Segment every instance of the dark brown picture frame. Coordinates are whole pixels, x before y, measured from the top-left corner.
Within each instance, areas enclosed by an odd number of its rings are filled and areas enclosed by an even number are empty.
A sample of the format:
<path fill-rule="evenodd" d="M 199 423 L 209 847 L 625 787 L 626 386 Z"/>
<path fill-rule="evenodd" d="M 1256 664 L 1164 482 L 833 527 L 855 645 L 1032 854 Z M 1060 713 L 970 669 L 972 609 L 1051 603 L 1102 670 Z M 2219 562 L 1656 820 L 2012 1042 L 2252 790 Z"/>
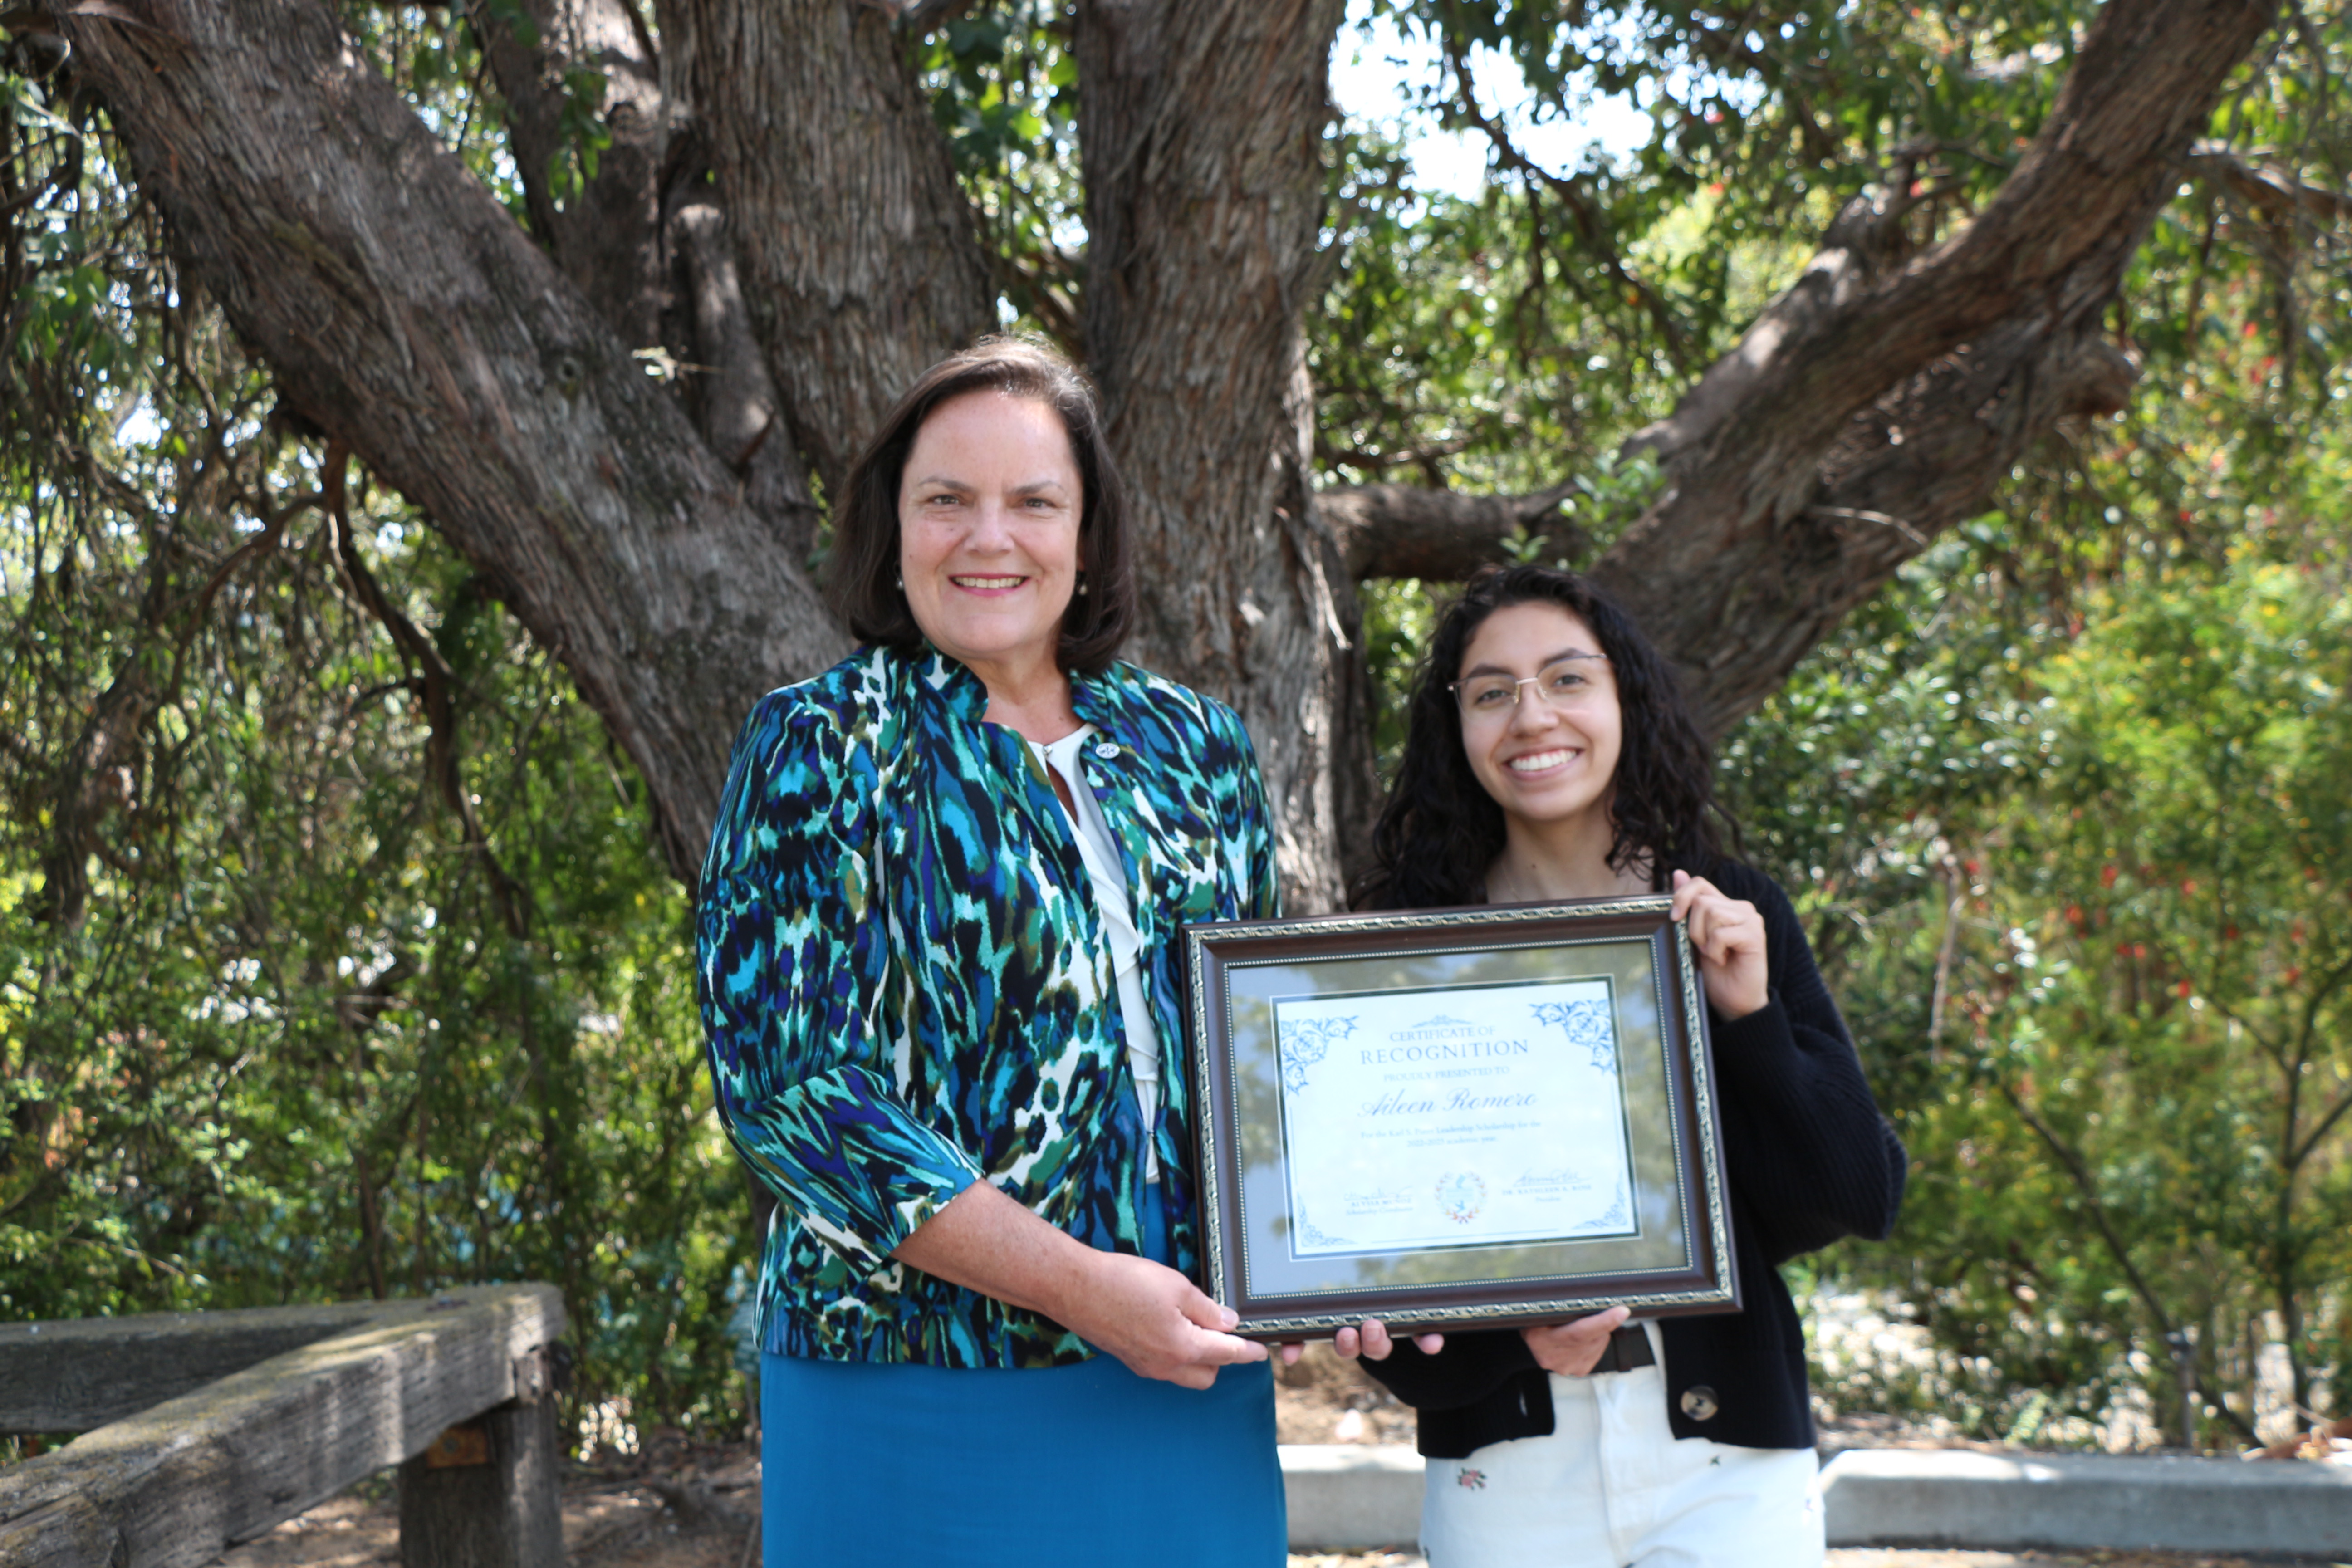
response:
<path fill-rule="evenodd" d="M 1194 1091 L 1204 1289 L 1240 1315 L 1239 1334 L 1270 1340 L 1322 1335 L 1375 1316 L 1395 1329 L 1443 1330 L 1555 1321 L 1623 1303 L 1643 1318 L 1740 1310 L 1721 1156 L 1720 1120 L 1705 1002 L 1687 942 L 1664 894 L 1550 903 L 1186 926 L 1189 1055 Z M 1603 1168 L 1620 1173 L 1607 1236 L 1516 1234 L 1442 1245 L 1354 1245 L 1325 1235 L 1301 1211 L 1309 1171 L 1288 1164 L 1294 1150 L 1334 1148 L 1388 1101 L 1339 1100 L 1330 1111 L 1307 1111 L 1307 1071 L 1320 1072 L 1329 1044 L 1297 1020 L 1345 1005 L 1351 1035 L 1362 1016 L 1393 1024 L 1430 1006 L 1454 993 L 1464 1003 L 1506 1007 L 1517 996 L 1590 994 L 1610 1022 L 1605 1073 L 1578 1102 L 1570 1123 L 1558 1092 L 1535 1097 L 1534 1120 L 1503 1123 L 1522 1148 L 1550 1139 L 1555 1122 L 1591 1147 L 1595 1116 L 1617 1131 Z M 1374 1041 L 1432 1038 L 1406 1028 L 1338 1042 L 1355 1083 L 1391 1058 L 1365 1052 Z M 1414 1153 L 1383 1153 L 1380 1167 L 1417 1195 Z M 1542 1066 L 1399 1072 L 1400 1079 L 1564 1069 Z M 1496 1142 L 1454 1126 L 1418 1142 Z M 1423 1095 L 1461 1085 L 1393 1091 Z"/>

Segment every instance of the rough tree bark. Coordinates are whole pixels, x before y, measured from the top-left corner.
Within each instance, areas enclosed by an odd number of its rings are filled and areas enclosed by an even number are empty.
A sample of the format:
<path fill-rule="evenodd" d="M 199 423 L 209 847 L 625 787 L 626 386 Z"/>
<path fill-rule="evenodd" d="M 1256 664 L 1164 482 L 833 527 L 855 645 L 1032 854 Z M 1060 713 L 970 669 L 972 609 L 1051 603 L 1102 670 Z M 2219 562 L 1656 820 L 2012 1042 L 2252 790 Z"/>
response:
<path fill-rule="evenodd" d="M 662 32 L 714 171 L 755 327 L 782 394 L 793 438 L 830 494 L 837 494 L 860 446 L 923 368 L 995 325 L 988 271 L 949 153 L 884 7 L 848 0 L 667 0 Z"/>
<path fill-rule="evenodd" d="M 624 341 L 398 98 L 314 0 L 235 0 L 184 6 L 161 2 L 63 19 L 77 46 L 76 66 L 102 94 L 129 143 L 141 189 L 165 212 L 186 274 L 214 293 L 247 343 L 272 366 L 285 398 L 420 506 L 544 644 L 556 651 L 644 774 L 668 861 L 688 877 L 698 861 L 746 693 L 805 673 L 836 658 L 845 643 L 783 551 L 667 394 L 630 357 Z"/>
<path fill-rule="evenodd" d="M 686 346 L 683 390 L 705 439 L 741 480 L 747 503 L 774 524 L 788 559 L 800 563 L 809 559 L 823 515 L 809 489 L 806 467 L 784 426 L 782 401 L 754 331 L 730 245 L 724 211 L 699 181 L 688 181 L 668 223 L 675 293 L 683 309 L 678 336 Z"/>
<path fill-rule="evenodd" d="M 1139 652 L 1145 663 L 1234 701 L 1255 740 L 1277 819 L 1278 853 L 1293 907 L 1329 908 L 1339 895 L 1338 825 L 1360 818 L 1370 786 L 1360 645 L 1352 585 L 1332 532 L 1316 519 L 1309 472 L 1312 396 L 1305 374 L 1304 310 L 1314 279 L 1324 179 L 1321 143 L 1328 110 L 1328 56 L 1344 9 L 1338 0 L 1093 0 L 1078 7 L 1076 36 L 1088 236 L 1084 338 L 1107 404 L 1111 438 L 1134 489 L 1148 609 Z"/>
<path fill-rule="evenodd" d="M 620 0 L 530 0 L 513 11 L 485 8 L 477 17 L 509 125 L 533 229 L 560 267 L 631 349 L 667 351 L 676 385 L 704 439 L 740 481 L 747 504 L 775 528 L 791 561 L 805 561 L 821 519 L 804 462 L 783 427 L 784 408 L 752 326 L 705 146 L 681 106 L 635 6 Z M 573 154 L 563 111 L 581 73 L 599 74 L 605 81 L 596 112 L 610 142 L 569 203 L 556 200 L 552 167 Z"/>
<path fill-rule="evenodd" d="M 483 5 L 478 12 L 488 63 L 507 107 L 511 145 L 532 226 L 559 266 L 631 350 L 660 344 L 665 287 L 660 238 L 663 191 L 673 114 L 662 88 L 657 54 L 635 8 L 620 0 L 524 0 L 511 9 Z M 551 167 L 572 157 L 572 138 L 563 121 L 574 72 L 604 77 L 597 116 L 611 139 L 572 200 L 558 202 Z"/>

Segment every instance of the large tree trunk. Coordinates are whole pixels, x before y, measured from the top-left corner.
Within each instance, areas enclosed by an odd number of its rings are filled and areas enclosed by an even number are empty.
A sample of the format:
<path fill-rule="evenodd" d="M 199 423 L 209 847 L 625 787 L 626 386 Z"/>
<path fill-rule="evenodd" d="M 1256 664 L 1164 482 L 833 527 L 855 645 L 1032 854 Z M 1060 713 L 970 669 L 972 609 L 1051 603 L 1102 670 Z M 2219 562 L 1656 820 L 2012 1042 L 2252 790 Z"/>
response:
<path fill-rule="evenodd" d="M 898 397 L 926 367 L 995 325 L 988 271 L 951 161 L 885 7 L 847 0 L 667 0 L 663 30 L 715 173 L 756 328 L 782 392 L 794 443 L 835 497 L 858 451 Z"/>
<path fill-rule="evenodd" d="M 736 482 L 576 289 L 395 95 L 316 0 L 221 0 L 215 5 L 109 6 L 137 17 L 72 16 L 77 67 L 101 92 L 130 147 L 142 190 L 165 212 L 185 274 L 214 293 L 247 343 L 272 367 L 287 402 L 339 438 L 417 504 L 568 669 L 643 773 L 669 864 L 690 879 L 707 839 L 734 731 L 751 692 L 824 667 L 844 641 L 767 524 L 744 506 Z"/>
<path fill-rule="evenodd" d="M 1304 370 L 1303 313 L 1315 279 L 1323 191 L 1328 55 L 1344 8 L 1340 0 L 1088 0 L 1076 14 L 1088 241 L 1084 337 L 1108 405 L 1111 437 L 1135 493 L 1147 613 L 1138 657 L 1157 669 L 1234 701 L 1255 738 L 1276 815 L 1279 860 L 1294 910 L 1333 907 L 1339 896 L 1339 824 L 1361 817 L 1370 788 L 1365 698 L 1352 586 L 1332 533 L 1316 517 L 1308 470 L 1313 396 Z"/>

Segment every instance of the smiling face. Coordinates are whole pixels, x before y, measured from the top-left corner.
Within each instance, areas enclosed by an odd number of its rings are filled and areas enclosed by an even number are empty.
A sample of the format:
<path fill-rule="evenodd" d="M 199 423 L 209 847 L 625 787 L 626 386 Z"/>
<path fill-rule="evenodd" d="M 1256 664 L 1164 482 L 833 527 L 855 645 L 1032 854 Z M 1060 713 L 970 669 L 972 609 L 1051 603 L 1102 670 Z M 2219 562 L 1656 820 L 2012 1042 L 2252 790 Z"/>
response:
<path fill-rule="evenodd" d="M 988 391 L 965 394 L 938 405 L 918 430 L 903 468 L 899 490 L 900 573 L 912 617 L 930 642 L 991 683 L 1024 681 L 1055 661 L 1064 615 L 1078 581 L 1083 486 L 1076 458 L 1061 416 L 1046 403 Z"/>
<path fill-rule="evenodd" d="M 1496 610 L 1475 629 L 1466 645 L 1458 678 L 1474 695 L 1482 676 L 1518 681 L 1517 701 L 1464 705 L 1461 714 L 1461 736 L 1473 773 L 1499 805 L 1514 836 L 1531 831 L 1547 837 L 1579 823 L 1605 829 L 1608 801 L 1622 747 L 1622 717 L 1612 673 L 1598 640 L 1581 618 L 1551 603 L 1524 603 Z"/>

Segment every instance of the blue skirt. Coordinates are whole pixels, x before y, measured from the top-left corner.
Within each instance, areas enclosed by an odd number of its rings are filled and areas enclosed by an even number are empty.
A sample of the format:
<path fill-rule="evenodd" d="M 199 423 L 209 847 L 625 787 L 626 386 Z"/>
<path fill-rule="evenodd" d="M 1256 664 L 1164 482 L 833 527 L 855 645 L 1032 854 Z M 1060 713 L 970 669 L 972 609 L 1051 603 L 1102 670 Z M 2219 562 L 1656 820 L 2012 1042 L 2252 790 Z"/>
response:
<path fill-rule="evenodd" d="M 1284 1568 L 1286 1524 L 1269 1363 L 1224 1367 L 1206 1392 L 1139 1377 L 1108 1354 L 1074 1366 L 1032 1371 L 950 1370 L 920 1365 L 828 1362 L 763 1353 L 761 1363 L 763 1568 Z"/>

